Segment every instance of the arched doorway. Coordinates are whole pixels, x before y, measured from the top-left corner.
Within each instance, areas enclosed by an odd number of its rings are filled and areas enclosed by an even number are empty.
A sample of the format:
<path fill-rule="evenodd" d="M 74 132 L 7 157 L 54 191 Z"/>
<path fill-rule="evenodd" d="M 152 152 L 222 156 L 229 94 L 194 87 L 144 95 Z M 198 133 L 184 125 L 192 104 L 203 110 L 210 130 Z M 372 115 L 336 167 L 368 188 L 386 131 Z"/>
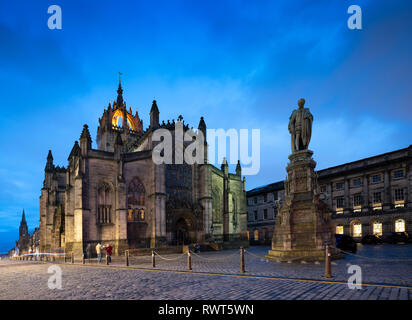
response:
<path fill-rule="evenodd" d="M 189 244 L 191 243 L 190 239 L 189 230 L 188 224 L 187 224 L 185 219 L 184 218 L 180 218 L 176 223 L 176 235 L 177 245 L 182 245 Z"/>

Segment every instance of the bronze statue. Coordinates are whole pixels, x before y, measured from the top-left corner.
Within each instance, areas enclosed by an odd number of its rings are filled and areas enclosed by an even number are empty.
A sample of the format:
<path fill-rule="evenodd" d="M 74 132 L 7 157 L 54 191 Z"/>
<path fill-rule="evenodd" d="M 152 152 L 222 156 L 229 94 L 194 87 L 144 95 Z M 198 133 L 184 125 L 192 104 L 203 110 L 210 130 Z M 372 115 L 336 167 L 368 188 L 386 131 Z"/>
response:
<path fill-rule="evenodd" d="M 304 108 L 305 101 L 303 98 L 298 101 L 299 108 L 294 110 L 293 111 L 290 117 L 288 129 L 291 134 L 291 143 L 292 153 L 302 150 L 307 150 L 311 138 L 313 117 L 308 108 Z"/>

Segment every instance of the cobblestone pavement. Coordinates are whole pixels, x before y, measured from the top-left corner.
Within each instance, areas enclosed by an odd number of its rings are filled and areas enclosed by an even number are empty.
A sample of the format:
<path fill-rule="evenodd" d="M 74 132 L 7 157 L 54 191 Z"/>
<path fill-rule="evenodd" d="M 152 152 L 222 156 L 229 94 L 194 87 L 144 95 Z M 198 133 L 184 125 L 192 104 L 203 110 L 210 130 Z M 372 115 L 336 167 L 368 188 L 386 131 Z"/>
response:
<path fill-rule="evenodd" d="M 192 256 L 192 273 L 186 271 L 186 256 L 174 254 L 161 257 L 175 260 L 163 260 L 158 256 L 156 269 L 168 269 L 173 271 L 136 270 L 132 267 L 151 268 L 151 257 L 130 257 L 131 266 L 127 270 L 122 259 L 116 258 L 110 267 L 100 266 L 60 265 L 63 272 L 62 289 L 50 290 L 47 285 L 50 275 L 47 271 L 50 264 L 35 262 L 0 260 L 0 299 L 272 299 L 315 299 L 364 300 L 389 299 L 412 300 L 412 289 L 400 288 L 396 286 L 411 286 L 412 270 L 412 245 L 384 245 L 382 246 L 360 246 L 356 256 L 349 255 L 345 259 L 337 260 L 333 266 L 333 277 L 331 281 L 348 281 L 347 264 L 356 264 L 362 267 L 363 283 L 391 284 L 395 286 L 378 285 L 368 286 L 364 285 L 361 290 L 350 290 L 346 284 L 321 282 L 326 280 L 323 276 L 324 268 L 323 263 L 284 263 L 266 262 L 264 255 L 268 248 L 254 247 L 247 249 L 246 260 L 246 276 L 239 276 L 239 250 L 229 250 L 218 252 L 207 252 Z M 282 280 L 274 277 L 308 279 L 315 281 Z M 387 260 L 383 261 L 360 258 L 360 256 L 378 259 L 403 259 L 403 261 Z"/>

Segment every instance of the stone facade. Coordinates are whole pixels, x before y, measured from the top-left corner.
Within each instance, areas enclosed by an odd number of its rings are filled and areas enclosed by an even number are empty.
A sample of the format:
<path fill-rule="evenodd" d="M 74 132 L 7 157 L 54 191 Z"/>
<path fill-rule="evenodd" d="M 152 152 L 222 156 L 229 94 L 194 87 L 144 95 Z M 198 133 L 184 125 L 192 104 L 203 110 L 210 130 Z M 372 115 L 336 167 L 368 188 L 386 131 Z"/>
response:
<path fill-rule="evenodd" d="M 270 245 L 273 237 L 273 230 L 279 206 L 280 206 L 284 197 L 284 181 L 275 183 L 253 189 L 247 192 L 248 231 L 248 234 L 251 244 L 255 244 Z"/>
<path fill-rule="evenodd" d="M 312 158 L 313 151 L 307 150 L 295 150 L 289 157 L 290 162 L 287 167 L 288 176 L 285 182 L 285 196 L 284 201 L 280 207 L 274 227 L 274 232 L 272 240 L 272 249 L 268 251 L 267 258 L 280 261 L 299 260 L 303 260 L 307 261 L 324 259 L 324 248 L 325 244 L 334 245 L 334 239 L 330 223 L 330 216 L 327 204 L 321 200 L 317 191 L 317 182 L 316 175 L 314 170 L 316 163 Z"/>
<path fill-rule="evenodd" d="M 412 145 L 406 148 L 317 171 L 317 175 L 320 197 L 328 206 L 331 216 L 331 222 L 335 233 L 342 233 L 353 236 L 359 242 L 363 236 L 376 233 L 382 235 L 383 238 L 396 231 L 405 230 L 408 234 L 412 234 Z M 266 192 L 269 200 L 272 186 L 279 186 L 276 190 L 280 196 L 278 200 L 282 202 L 283 181 L 271 185 L 253 189 L 247 192 L 248 230 L 250 234 L 255 233 L 259 228 L 259 224 L 264 225 L 264 228 L 269 229 L 274 226 L 274 221 L 270 219 L 263 219 L 258 225 L 259 220 L 253 220 L 254 212 L 262 212 L 269 204 L 260 200 Z M 263 243 L 263 233 L 258 231 L 258 242 Z"/>
<path fill-rule="evenodd" d="M 80 143 L 76 141 L 68 158 L 68 166 L 64 168 L 54 166 L 51 150 L 48 155 L 45 171 L 45 178 L 40 199 L 40 245 L 43 251 L 62 247 L 68 252 L 82 253 L 88 244 L 94 245 L 98 242 L 113 244 L 115 254 L 120 254 L 129 248 L 144 248 L 216 241 L 229 241 L 243 236 L 246 231 L 246 203 L 245 180 L 241 178 L 241 169 L 239 164 L 235 174 L 228 173 L 227 164 L 223 163 L 221 171 L 207 162 L 207 144 L 205 139 L 204 153 L 206 161 L 200 164 L 155 164 L 152 158 L 153 150 L 159 142 L 152 137 L 157 129 L 167 129 L 172 135 L 175 141 L 180 129 L 185 133 L 191 130 L 180 115 L 176 121 L 159 122 L 159 110 L 155 100 L 152 104 L 149 127 L 143 131 L 143 122 L 136 112 L 133 116 L 131 109 L 127 110 L 123 97 L 123 90 L 119 82 L 118 95 L 116 101 L 103 112 L 97 131 L 97 149 L 92 149 L 92 140 L 86 124 L 80 136 Z M 206 125 L 202 116 L 197 130 L 206 137 Z M 173 154 L 177 148 L 174 141 Z"/>

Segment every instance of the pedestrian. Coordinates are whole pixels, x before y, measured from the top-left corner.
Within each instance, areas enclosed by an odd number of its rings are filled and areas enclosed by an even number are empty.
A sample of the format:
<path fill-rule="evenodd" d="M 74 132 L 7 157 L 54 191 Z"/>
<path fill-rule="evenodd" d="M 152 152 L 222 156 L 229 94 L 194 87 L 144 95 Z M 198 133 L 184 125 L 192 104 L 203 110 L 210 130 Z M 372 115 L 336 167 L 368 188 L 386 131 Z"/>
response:
<path fill-rule="evenodd" d="M 105 246 L 106 250 L 107 260 L 109 264 L 111 263 L 112 247 L 109 243 Z"/>
<path fill-rule="evenodd" d="M 101 263 L 102 257 L 101 250 L 102 252 L 102 245 L 100 243 L 99 241 L 98 244 L 96 246 L 96 251 L 99 265 Z"/>

